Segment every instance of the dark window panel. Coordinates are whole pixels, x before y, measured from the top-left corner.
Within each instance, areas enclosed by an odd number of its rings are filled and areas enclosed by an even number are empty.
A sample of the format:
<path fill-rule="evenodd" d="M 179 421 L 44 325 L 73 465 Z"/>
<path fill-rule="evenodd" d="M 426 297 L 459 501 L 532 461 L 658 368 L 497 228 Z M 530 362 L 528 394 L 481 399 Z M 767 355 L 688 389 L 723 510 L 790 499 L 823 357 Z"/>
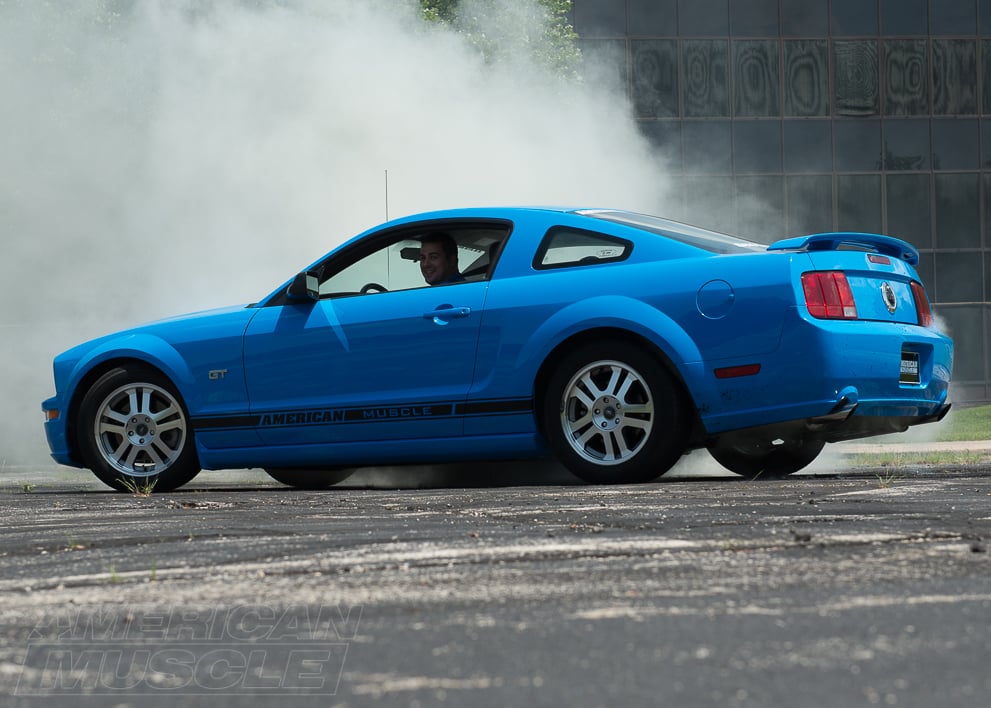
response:
<path fill-rule="evenodd" d="M 955 248 L 980 248 L 979 175 L 975 173 L 935 175 L 935 247 L 940 249 Z"/>
<path fill-rule="evenodd" d="M 979 0 L 980 31 L 982 35 L 991 35 L 991 0 Z"/>
<path fill-rule="evenodd" d="M 881 175 L 836 175 L 836 230 L 841 231 L 851 231 L 863 233 L 881 233 Z"/>
<path fill-rule="evenodd" d="M 991 40 L 982 40 L 982 56 L 981 60 L 982 70 L 982 86 L 983 90 L 982 105 L 984 114 L 991 114 Z M 988 11 L 991 12 L 991 7 Z"/>
<path fill-rule="evenodd" d="M 682 172 L 682 147 L 681 122 L 676 120 L 651 120 L 638 122 L 638 126 L 642 135 L 648 140 L 651 145 L 660 155 L 664 162 L 664 169 L 671 172 Z"/>
<path fill-rule="evenodd" d="M 932 40 L 933 70 L 933 113 L 943 115 L 977 114 L 977 73 L 976 42 L 972 40 L 949 40 Z"/>
<path fill-rule="evenodd" d="M 733 123 L 733 156 L 734 170 L 735 174 L 782 172 L 781 138 L 781 123 L 777 121 L 750 121 L 738 120 Z"/>
<path fill-rule="evenodd" d="M 679 115 L 678 96 L 678 73 L 677 40 L 631 40 L 633 101 L 636 113 L 639 117 L 674 117 Z"/>
<path fill-rule="evenodd" d="M 838 115 L 849 116 L 862 116 L 878 114 L 879 108 L 878 51 L 876 40 L 856 40 L 852 41 L 836 41 L 833 45 L 835 72 L 835 110 Z"/>
<path fill-rule="evenodd" d="M 727 121 L 685 121 L 683 125 L 684 167 L 686 173 L 705 174 L 728 174 L 732 172 L 732 136 L 731 123 Z"/>
<path fill-rule="evenodd" d="M 686 117 L 716 117 L 729 115 L 728 68 L 728 42 L 724 40 L 684 40 L 682 46 L 684 113 Z"/>
<path fill-rule="evenodd" d="M 833 201 L 832 196 L 833 188 L 831 176 L 787 176 L 786 181 L 787 218 L 785 231 L 790 235 L 798 235 L 833 231 Z"/>
<path fill-rule="evenodd" d="M 930 168 L 930 156 L 931 150 L 929 121 L 922 119 L 884 120 L 884 158 L 885 169 L 893 171 L 926 170 Z"/>
<path fill-rule="evenodd" d="M 733 43 L 735 116 L 776 116 L 780 114 L 778 89 L 779 82 L 778 42 L 774 40 L 741 40 Z"/>
<path fill-rule="evenodd" d="M 831 0 L 830 31 L 833 36 L 878 36 L 878 17 L 877 4 L 875 0 Z"/>
<path fill-rule="evenodd" d="M 936 292 L 935 299 L 942 303 L 959 303 L 980 302 L 983 289 L 983 266 L 982 259 L 973 253 L 962 252 L 958 253 L 944 253 L 936 250 L 934 257 Z"/>
<path fill-rule="evenodd" d="M 686 215 L 684 221 L 702 227 L 726 233 L 733 233 L 735 226 L 735 215 L 733 207 L 734 190 L 732 177 L 686 177 L 685 181 L 684 202 Z"/>
<path fill-rule="evenodd" d="M 985 239 L 983 243 L 986 246 L 991 245 L 991 174 L 986 173 L 982 175 L 982 191 L 984 210 L 984 227 Z M 989 289 L 987 294 L 991 297 L 991 289 Z M 988 275 L 991 276 L 991 271 Z"/>
<path fill-rule="evenodd" d="M 835 148 L 835 158 L 834 163 L 836 171 L 879 171 L 882 167 L 881 132 L 881 121 L 872 119 L 858 119 L 854 120 L 841 120 L 833 121 Z"/>
<path fill-rule="evenodd" d="M 927 35 L 929 27 L 928 18 L 928 10 L 929 0 L 881 0 L 880 10 L 881 14 L 880 29 L 882 35 L 887 36 L 922 35 Z"/>
<path fill-rule="evenodd" d="M 737 233 L 741 236 L 768 245 L 784 236 L 784 180 L 782 176 L 740 176 L 735 179 L 736 195 Z"/>
<path fill-rule="evenodd" d="M 882 233 L 881 194 L 881 175 L 837 175 L 837 230 L 844 231 L 875 233 Z"/>
<path fill-rule="evenodd" d="M 832 156 L 831 122 L 826 120 L 793 120 L 783 122 L 784 172 L 789 173 L 818 172 L 832 172 Z"/>
<path fill-rule="evenodd" d="M 984 295 L 981 300 L 986 303 L 991 299 L 991 252 L 986 251 L 983 258 L 984 268 Z M 991 307 L 987 311 L 990 316 L 991 314 Z"/>
<path fill-rule="evenodd" d="M 926 290 L 931 302 L 935 303 L 934 292 L 935 294 L 935 284 L 933 254 L 932 252 L 920 252 L 920 258 L 916 270 L 922 283 Z"/>
<path fill-rule="evenodd" d="M 976 33 L 977 27 L 977 22 L 975 0 L 934 0 L 931 4 L 931 34 L 936 35 L 972 35 Z"/>
<path fill-rule="evenodd" d="M 747 36 L 758 37 L 775 36 L 779 34 L 778 11 L 778 0 L 734 0 L 729 4 L 730 16 L 730 33 L 735 36 Z"/>
<path fill-rule="evenodd" d="M 627 0 L 628 28 L 630 36 L 647 36 L 651 37 L 672 36 L 677 36 L 678 32 L 677 17 L 677 0 Z"/>
<path fill-rule="evenodd" d="M 781 31 L 782 36 L 801 37 L 824 37 L 828 35 L 829 29 L 828 0 L 779 0 Z"/>
<path fill-rule="evenodd" d="M 985 358 L 986 335 L 983 325 L 984 318 L 983 307 L 976 306 L 946 307 L 938 310 L 939 316 L 947 323 L 947 327 L 954 340 L 953 382 L 955 386 L 964 381 L 980 381 L 986 378 Z M 941 264 L 937 258 L 936 271 L 937 290 L 940 289 L 942 277 L 954 278 L 952 264 Z M 944 302 L 936 297 L 937 302 Z"/>
<path fill-rule="evenodd" d="M 930 174 L 921 174 L 888 175 L 886 179 L 886 195 L 887 233 L 907 241 L 920 249 L 933 249 L 930 200 Z"/>
<path fill-rule="evenodd" d="M 826 40 L 792 40 L 783 42 L 784 64 L 784 114 L 788 116 L 824 116 L 829 114 L 828 49 Z"/>
<path fill-rule="evenodd" d="M 617 91 L 624 95 L 628 92 L 628 76 L 626 40 L 596 40 L 579 41 L 583 61 L 582 70 L 585 81 L 588 86 L 607 92 L 612 91 Z"/>
<path fill-rule="evenodd" d="M 933 170 L 966 170 L 979 168 L 979 123 L 977 119 L 933 119 L 932 124 L 932 134 Z"/>
<path fill-rule="evenodd" d="M 885 54 L 885 115 L 929 115 L 929 99 L 928 44 L 925 39 L 918 40 L 888 40 L 884 42 Z"/>
<path fill-rule="evenodd" d="M 621 37 L 626 35 L 626 12 L 625 3 L 617 3 L 612 0 L 580 0 L 574 4 L 574 29 L 582 38 L 609 37 Z"/>
<path fill-rule="evenodd" d="M 678 0 L 679 32 L 680 36 L 725 36 L 729 35 L 728 24 L 728 0 Z"/>

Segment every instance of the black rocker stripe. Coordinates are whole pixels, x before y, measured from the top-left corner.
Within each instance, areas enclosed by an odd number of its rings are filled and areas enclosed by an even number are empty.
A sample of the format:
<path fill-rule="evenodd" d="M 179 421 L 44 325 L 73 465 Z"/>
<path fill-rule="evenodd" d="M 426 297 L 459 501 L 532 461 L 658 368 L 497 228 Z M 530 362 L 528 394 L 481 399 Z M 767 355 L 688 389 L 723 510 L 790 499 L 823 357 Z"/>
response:
<path fill-rule="evenodd" d="M 462 415 L 470 416 L 519 413 L 532 411 L 533 401 L 529 398 L 523 399 L 503 399 L 462 403 L 457 405 L 457 412 Z"/>
<path fill-rule="evenodd" d="M 504 415 L 531 411 L 534 405 L 531 398 L 517 399 L 498 399 L 457 403 L 413 404 L 390 406 L 374 406 L 347 408 L 307 409 L 236 415 L 197 418 L 192 421 L 193 429 L 200 430 L 241 429 L 361 423 L 388 422 L 457 416 Z"/>

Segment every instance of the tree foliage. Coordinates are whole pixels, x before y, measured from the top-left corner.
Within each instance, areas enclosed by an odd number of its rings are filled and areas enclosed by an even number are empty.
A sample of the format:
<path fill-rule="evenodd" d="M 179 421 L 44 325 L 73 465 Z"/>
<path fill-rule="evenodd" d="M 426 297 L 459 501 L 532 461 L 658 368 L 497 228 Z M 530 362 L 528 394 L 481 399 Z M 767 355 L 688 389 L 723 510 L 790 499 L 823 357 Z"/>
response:
<path fill-rule="evenodd" d="M 499 62 L 526 56 L 557 74 L 571 78 L 578 78 L 581 59 L 581 54 L 577 44 L 578 37 L 569 21 L 572 0 L 419 0 L 423 19 L 452 27 L 464 36 L 490 62 Z"/>

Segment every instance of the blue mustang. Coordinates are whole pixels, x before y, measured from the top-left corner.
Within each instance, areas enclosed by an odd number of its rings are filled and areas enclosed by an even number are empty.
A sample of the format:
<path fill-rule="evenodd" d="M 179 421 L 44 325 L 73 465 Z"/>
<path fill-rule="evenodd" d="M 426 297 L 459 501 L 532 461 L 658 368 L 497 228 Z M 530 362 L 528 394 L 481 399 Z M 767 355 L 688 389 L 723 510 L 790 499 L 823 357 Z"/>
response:
<path fill-rule="evenodd" d="M 767 246 L 659 218 L 612 209 L 479 208 L 428 213 L 394 220 L 351 239 L 255 304 L 199 313 L 137 327 L 88 342 L 55 357 L 56 395 L 43 403 L 47 438 L 56 462 L 89 469 L 115 490 L 153 481 L 157 490 L 173 490 L 203 469 L 262 467 L 280 482 L 315 489 L 341 481 L 356 466 L 555 456 L 578 477 L 598 484 L 654 480 L 690 449 L 705 447 L 727 469 L 745 476 L 781 477 L 803 468 L 830 442 L 904 430 L 946 415 L 953 342 L 938 330 L 917 273 L 918 252 L 904 241 L 876 234 L 836 233 L 789 238 Z M 452 240 L 457 250 L 439 253 Z"/>

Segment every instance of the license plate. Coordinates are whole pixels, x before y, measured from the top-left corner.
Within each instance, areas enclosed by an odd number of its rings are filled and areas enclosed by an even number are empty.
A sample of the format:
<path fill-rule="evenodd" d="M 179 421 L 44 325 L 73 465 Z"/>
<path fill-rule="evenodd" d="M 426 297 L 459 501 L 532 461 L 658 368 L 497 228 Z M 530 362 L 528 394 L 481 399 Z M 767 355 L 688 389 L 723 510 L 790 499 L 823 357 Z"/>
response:
<path fill-rule="evenodd" d="M 903 351 L 901 356 L 900 379 L 900 383 L 912 384 L 916 384 L 920 383 L 919 361 L 919 356 L 917 352 Z"/>

